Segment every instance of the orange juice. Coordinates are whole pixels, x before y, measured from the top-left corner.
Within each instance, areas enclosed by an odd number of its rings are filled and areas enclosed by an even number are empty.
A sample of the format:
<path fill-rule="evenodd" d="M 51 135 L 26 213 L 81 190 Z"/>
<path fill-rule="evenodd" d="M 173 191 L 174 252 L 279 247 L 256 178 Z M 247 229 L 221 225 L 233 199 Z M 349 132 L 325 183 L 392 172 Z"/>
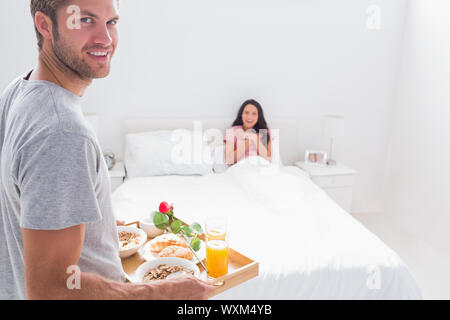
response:
<path fill-rule="evenodd" d="M 208 229 L 206 235 L 209 240 L 220 240 L 225 241 L 226 235 L 226 233 L 222 230 L 217 228 Z"/>
<path fill-rule="evenodd" d="M 208 276 L 215 278 L 220 277 L 228 273 L 228 245 L 225 241 L 221 240 L 208 240 L 206 247 L 206 267 L 209 271 Z"/>

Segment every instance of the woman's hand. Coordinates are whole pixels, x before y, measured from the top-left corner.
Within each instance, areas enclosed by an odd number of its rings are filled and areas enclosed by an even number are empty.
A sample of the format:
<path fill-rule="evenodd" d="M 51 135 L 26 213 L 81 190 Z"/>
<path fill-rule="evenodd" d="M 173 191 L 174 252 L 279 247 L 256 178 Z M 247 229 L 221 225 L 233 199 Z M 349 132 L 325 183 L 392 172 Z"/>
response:
<path fill-rule="evenodd" d="M 245 132 L 244 134 L 244 138 L 251 142 L 256 146 L 258 145 L 258 142 L 259 138 L 258 134 L 257 134 L 253 132 Z"/>

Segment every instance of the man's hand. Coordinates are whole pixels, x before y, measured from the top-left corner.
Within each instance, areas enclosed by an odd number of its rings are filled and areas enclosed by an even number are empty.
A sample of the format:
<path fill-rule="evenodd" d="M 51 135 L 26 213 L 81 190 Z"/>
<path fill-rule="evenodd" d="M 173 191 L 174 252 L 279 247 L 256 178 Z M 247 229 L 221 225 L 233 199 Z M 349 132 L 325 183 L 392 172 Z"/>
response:
<path fill-rule="evenodd" d="M 116 225 L 119 226 L 124 226 L 125 225 L 125 221 L 117 220 L 116 221 Z"/>
<path fill-rule="evenodd" d="M 162 281 L 152 281 L 151 284 L 155 289 L 155 291 L 162 295 L 159 299 L 186 300 L 202 300 L 207 299 L 213 295 L 215 290 L 214 286 L 195 277 L 190 275 L 182 276 L 176 277 Z"/>

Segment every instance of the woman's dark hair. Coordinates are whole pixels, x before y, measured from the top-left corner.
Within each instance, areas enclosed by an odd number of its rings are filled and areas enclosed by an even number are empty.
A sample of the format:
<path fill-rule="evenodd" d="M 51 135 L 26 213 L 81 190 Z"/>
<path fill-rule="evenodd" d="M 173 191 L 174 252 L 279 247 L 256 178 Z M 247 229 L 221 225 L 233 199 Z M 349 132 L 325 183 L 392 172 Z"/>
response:
<path fill-rule="evenodd" d="M 263 110 L 260 104 L 260 103 L 255 100 L 251 99 L 249 99 L 244 102 L 241 106 L 238 112 L 237 116 L 232 125 L 233 126 L 243 126 L 242 113 L 243 115 L 244 110 L 247 105 L 252 105 L 256 107 L 258 112 L 258 120 L 256 124 L 255 124 L 253 128 L 258 135 L 260 130 L 266 130 L 267 134 L 267 139 L 264 140 L 266 141 L 262 141 L 265 146 L 267 147 L 268 142 L 270 138 L 270 133 L 269 135 L 267 123 L 264 116 Z M 260 138 L 262 137 L 261 135 Z"/>

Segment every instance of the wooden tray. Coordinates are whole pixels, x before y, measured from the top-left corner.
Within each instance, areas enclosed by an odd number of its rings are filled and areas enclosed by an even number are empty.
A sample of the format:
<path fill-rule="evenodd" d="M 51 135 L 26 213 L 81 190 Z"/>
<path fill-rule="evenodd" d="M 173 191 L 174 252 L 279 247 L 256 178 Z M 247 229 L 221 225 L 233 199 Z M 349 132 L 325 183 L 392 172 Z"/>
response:
<path fill-rule="evenodd" d="M 229 247 L 229 259 L 228 274 L 216 279 L 212 282 L 207 280 L 207 274 L 200 263 L 197 264 L 201 272 L 200 278 L 211 283 L 215 286 L 215 291 L 214 296 L 232 288 L 259 275 L 259 263 L 234 250 Z M 122 259 L 122 265 L 127 277 L 128 281 L 132 282 L 136 282 L 135 273 L 138 267 L 147 261 L 138 253 L 137 253 L 127 258 Z M 127 224 L 127 225 L 138 224 L 137 222 Z M 206 258 L 202 261 L 206 266 Z M 204 236 L 201 236 L 200 239 L 204 240 Z M 150 241 L 151 239 L 146 240 Z"/>

